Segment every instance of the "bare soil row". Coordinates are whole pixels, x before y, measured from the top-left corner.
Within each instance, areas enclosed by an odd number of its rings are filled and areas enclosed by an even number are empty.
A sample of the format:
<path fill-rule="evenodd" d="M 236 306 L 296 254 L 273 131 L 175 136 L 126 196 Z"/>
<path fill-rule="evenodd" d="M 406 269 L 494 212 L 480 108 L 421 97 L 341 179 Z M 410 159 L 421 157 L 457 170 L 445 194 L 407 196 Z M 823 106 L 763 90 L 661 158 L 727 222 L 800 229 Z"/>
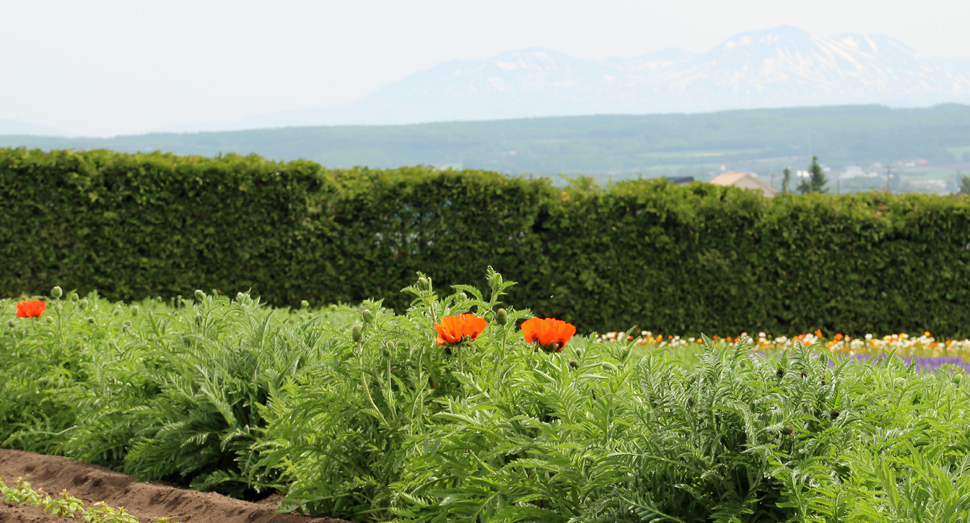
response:
<path fill-rule="evenodd" d="M 36 489 L 41 489 L 53 495 L 65 490 L 89 505 L 102 500 L 112 507 L 122 507 L 143 522 L 157 522 L 157 517 L 170 517 L 172 522 L 191 523 L 350 523 L 343 520 L 325 517 L 312 517 L 275 513 L 279 508 L 279 496 L 273 496 L 257 503 L 233 499 L 214 493 L 204 493 L 180 488 L 158 482 L 138 482 L 135 478 L 101 467 L 63 458 L 0 448 L 0 477 L 9 487 L 20 477 L 24 478 Z M 35 523 L 62 522 L 66 519 L 45 514 L 38 508 L 0 503 L 0 522 Z"/>

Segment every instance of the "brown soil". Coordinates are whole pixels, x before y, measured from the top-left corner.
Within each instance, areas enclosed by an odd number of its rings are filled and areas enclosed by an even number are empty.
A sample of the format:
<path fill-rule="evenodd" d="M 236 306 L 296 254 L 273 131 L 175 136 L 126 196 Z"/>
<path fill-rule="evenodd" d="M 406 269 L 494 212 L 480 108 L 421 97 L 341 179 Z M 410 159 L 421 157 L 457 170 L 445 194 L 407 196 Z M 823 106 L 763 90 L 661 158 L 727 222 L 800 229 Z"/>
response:
<path fill-rule="evenodd" d="M 158 521 L 156 517 L 172 517 L 171 522 L 188 523 L 348 523 L 344 520 L 322 517 L 310 517 L 275 513 L 279 508 L 279 495 L 254 503 L 228 498 L 219 494 L 198 492 L 156 483 L 137 482 L 134 478 L 104 468 L 64 458 L 0 448 L 0 477 L 9 487 L 20 477 L 25 478 L 34 489 L 41 489 L 53 495 L 65 490 L 89 506 L 102 500 L 112 507 L 121 507 L 144 523 Z M 40 508 L 0 503 L 0 523 L 61 523 L 69 520 L 44 514 Z"/>

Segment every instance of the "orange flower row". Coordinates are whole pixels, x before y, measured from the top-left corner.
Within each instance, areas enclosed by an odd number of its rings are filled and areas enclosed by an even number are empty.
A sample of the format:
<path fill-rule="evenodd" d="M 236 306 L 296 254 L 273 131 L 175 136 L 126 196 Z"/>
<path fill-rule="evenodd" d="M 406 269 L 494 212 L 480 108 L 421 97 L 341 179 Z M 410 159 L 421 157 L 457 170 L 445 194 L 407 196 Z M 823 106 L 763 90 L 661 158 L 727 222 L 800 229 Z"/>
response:
<path fill-rule="evenodd" d="M 524 322 L 521 327 L 524 338 L 529 343 L 535 343 L 538 347 L 547 352 L 560 352 L 566 344 L 576 332 L 575 326 L 561 320 L 550 318 L 541 319 L 533 318 Z M 438 334 L 436 342 L 439 346 L 448 345 L 454 345 L 467 341 L 474 341 L 483 332 L 487 325 L 485 320 L 471 314 L 444 317 L 440 323 L 435 323 L 434 327 Z"/>

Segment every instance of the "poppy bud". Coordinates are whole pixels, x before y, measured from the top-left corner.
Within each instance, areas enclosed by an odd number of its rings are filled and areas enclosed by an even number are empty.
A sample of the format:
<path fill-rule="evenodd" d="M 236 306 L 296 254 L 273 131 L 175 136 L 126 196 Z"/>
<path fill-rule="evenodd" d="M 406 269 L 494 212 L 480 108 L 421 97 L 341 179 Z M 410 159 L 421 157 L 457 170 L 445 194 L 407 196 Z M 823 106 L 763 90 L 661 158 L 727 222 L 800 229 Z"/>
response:
<path fill-rule="evenodd" d="M 422 290 L 427 290 L 429 287 L 429 283 L 430 283 L 428 279 L 424 277 L 419 277 L 417 281 L 418 285 L 418 288 Z"/>
<path fill-rule="evenodd" d="M 959 384 L 963 381 L 963 374 L 954 373 L 952 377 L 954 383 Z"/>
<path fill-rule="evenodd" d="M 140 311 L 140 307 L 137 305 L 133 305 L 130 309 L 133 315 L 137 315 Z"/>
<path fill-rule="evenodd" d="M 583 350 L 578 348 L 573 350 L 574 353 L 577 358 L 581 358 L 583 355 Z"/>
<path fill-rule="evenodd" d="M 206 297 L 205 293 L 201 290 L 197 289 L 194 294 L 196 299 L 199 301 L 203 301 Z"/>
<path fill-rule="evenodd" d="M 373 313 L 368 309 L 364 309 L 361 314 L 362 319 L 365 324 L 369 324 L 373 322 L 374 317 Z"/>
<path fill-rule="evenodd" d="M 301 303 L 301 308 L 305 309 L 309 307 L 309 302 L 306 300 L 302 300 Z"/>
<path fill-rule="evenodd" d="M 467 293 L 461 292 L 458 293 L 458 298 L 463 301 L 467 300 L 468 298 L 466 294 Z"/>
<path fill-rule="evenodd" d="M 76 293 L 72 293 L 70 297 L 70 300 L 73 302 L 77 302 L 79 299 L 79 295 Z"/>
<path fill-rule="evenodd" d="M 782 379 L 785 373 L 784 369 L 780 368 L 779 368 L 776 373 L 777 377 Z"/>
<path fill-rule="evenodd" d="M 362 340 L 362 330 L 363 326 L 358 323 L 353 326 L 352 331 L 352 338 L 353 342 L 358 343 Z"/>
<path fill-rule="evenodd" d="M 569 366 L 573 368 L 578 368 L 579 366 L 579 364 L 577 360 L 575 359 L 573 359 L 569 361 Z"/>
<path fill-rule="evenodd" d="M 50 293 L 53 298 L 58 299 L 63 295 L 63 291 L 60 286 L 57 286 L 53 287 Z"/>
<path fill-rule="evenodd" d="M 603 370 L 610 371 L 617 371 L 618 369 L 615 365 L 609 362 L 603 362 L 601 366 L 602 366 Z"/>
<path fill-rule="evenodd" d="M 807 376 L 807 372 L 803 370 L 800 373 L 800 377 L 803 378 L 805 378 Z"/>
<path fill-rule="evenodd" d="M 89 323 L 93 324 L 95 323 L 95 319 L 92 317 L 88 317 L 87 320 Z"/>
<path fill-rule="evenodd" d="M 391 353 L 390 349 L 386 346 L 382 348 L 382 354 L 383 358 L 388 360 L 391 359 Z"/>
<path fill-rule="evenodd" d="M 241 301 L 244 297 L 244 294 L 241 292 L 237 292 L 236 299 L 237 301 Z"/>
<path fill-rule="evenodd" d="M 80 299 L 78 303 L 78 307 L 83 310 L 87 305 L 87 303 L 88 303 L 86 299 Z"/>
<path fill-rule="evenodd" d="M 781 430 L 781 434 L 785 436 L 789 436 L 793 434 L 793 429 L 789 427 L 785 427 Z"/>
<path fill-rule="evenodd" d="M 907 380 L 903 377 L 896 377 L 894 381 L 897 386 L 905 386 L 907 382 Z"/>
<path fill-rule="evenodd" d="M 15 329 L 16 327 L 16 323 L 12 320 L 8 320 L 7 322 L 7 326 L 11 329 Z"/>
<path fill-rule="evenodd" d="M 508 316 L 507 311 L 503 308 L 499 308 L 496 312 L 496 321 L 499 325 L 504 326 L 508 323 Z"/>
<path fill-rule="evenodd" d="M 841 414 L 839 410 L 834 409 L 830 411 L 830 416 L 831 420 L 834 420 L 838 418 L 840 414 Z"/>

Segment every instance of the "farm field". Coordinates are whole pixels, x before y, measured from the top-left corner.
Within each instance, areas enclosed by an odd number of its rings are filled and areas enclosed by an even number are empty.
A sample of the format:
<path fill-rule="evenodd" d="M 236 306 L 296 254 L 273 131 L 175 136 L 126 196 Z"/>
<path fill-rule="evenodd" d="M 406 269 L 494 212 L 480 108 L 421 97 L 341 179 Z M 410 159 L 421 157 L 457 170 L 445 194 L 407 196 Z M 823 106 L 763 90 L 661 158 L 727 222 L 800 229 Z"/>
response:
<path fill-rule="evenodd" d="M 624 332 L 577 334 L 566 323 L 538 319 L 502 299 L 512 284 L 490 270 L 487 290 L 462 286 L 438 291 L 424 274 L 405 290 L 414 300 L 406 314 L 394 315 L 377 301 L 320 308 L 276 309 L 244 293 L 229 297 L 201 291 L 178 300 L 118 303 L 55 289 L 51 295 L 0 300 L 0 446 L 62 456 L 110 468 L 143 481 L 157 480 L 254 501 L 280 496 L 282 511 L 342 518 L 360 523 L 384 521 L 746 521 L 967 521 L 970 512 L 970 384 L 966 372 L 970 341 L 938 339 L 930 333 L 807 333 L 789 338 L 768 333 L 714 333 L 699 339 L 632 329 Z"/>

